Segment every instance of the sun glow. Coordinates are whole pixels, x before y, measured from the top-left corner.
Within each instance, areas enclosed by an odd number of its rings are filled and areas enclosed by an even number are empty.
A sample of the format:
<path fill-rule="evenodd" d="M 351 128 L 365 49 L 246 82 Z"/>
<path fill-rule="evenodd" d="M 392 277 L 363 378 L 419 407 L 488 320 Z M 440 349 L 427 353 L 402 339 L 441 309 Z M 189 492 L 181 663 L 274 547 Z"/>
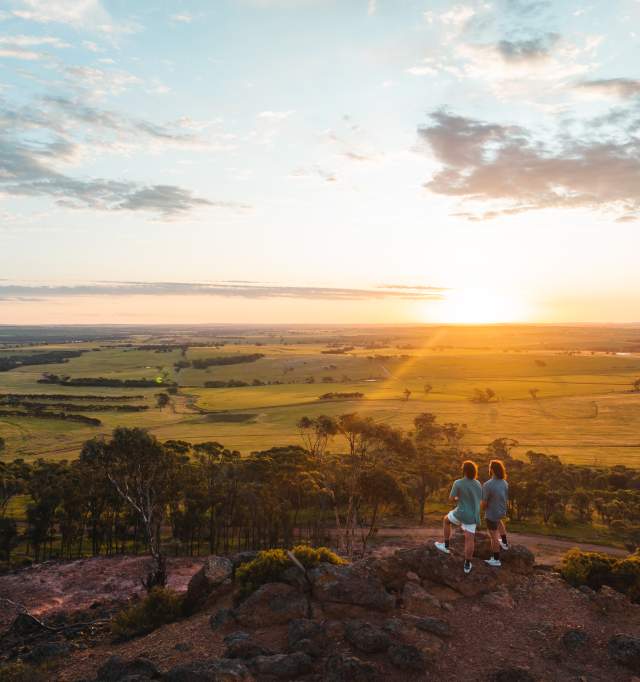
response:
<path fill-rule="evenodd" d="M 436 305 L 431 306 L 428 312 L 430 319 L 442 322 L 464 324 L 476 324 L 510 322 L 520 322 L 529 320 L 529 312 L 526 304 L 519 295 L 513 292 L 496 291 L 485 289 L 470 288 L 450 291 L 443 300 Z"/>

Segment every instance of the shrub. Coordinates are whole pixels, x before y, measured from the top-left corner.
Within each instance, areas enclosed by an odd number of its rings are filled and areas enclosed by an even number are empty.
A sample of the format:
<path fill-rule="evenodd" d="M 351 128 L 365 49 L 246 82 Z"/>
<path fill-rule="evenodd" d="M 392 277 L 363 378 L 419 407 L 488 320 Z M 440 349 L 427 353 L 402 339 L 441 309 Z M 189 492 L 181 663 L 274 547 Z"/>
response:
<path fill-rule="evenodd" d="M 10 663 L 0 664 L 0 682 L 44 682 L 48 679 L 51 679 L 43 669 L 37 669 L 20 661 L 15 661 Z"/>
<path fill-rule="evenodd" d="M 247 596 L 264 584 L 271 582 L 278 582 L 282 580 L 284 572 L 294 564 L 284 549 L 271 549 L 269 550 L 261 551 L 255 559 L 239 567 L 236 572 L 236 578 L 240 587 L 239 595 L 242 599 Z M 293 548 L 292 552 L 305 569 L 309 570 L 321 563 L 328 563 L 339 565 L 346 563 L 343 559 L 326 547 L 313 548 L 306 545 L 300 545 Z"/>
<path fill-rule="evenodd" d="M 640 602 L 640 554 L 636 553 L 623 559 L 616 561 L 612 571 L 612 586 L 624 593 L 634 602 Z"/>
<path fill-rule="evenodd" d="M 636 553 L 619 559 L 604 554 L 593 552 L 583 552 L 577 549 L 571 549 L 563 558 L 561 569 L 561 573 L 564 579 L 574 586 L 587 585 L 593 589 L 598 589 L 604 585 L 611 587 L 627 595 L 632 601 L 640 602 L 640 554 Z"/>
<path fill-rule="evenodd" d="M 156 587 L 145 597 L 140 601 L 121 612 L 116 616 L 112 625 L 112 632 L 116 639 L 124 640 L 148 633 L 166 624 L 177 620 L 182 614 L 183 597 L 168 589 Z"/>
<path fill-rule="evenodd" d="M 608 555 L 595 552 L 584 552 L 574 548 L 563 557 L 561 568 L 561 575 L 565 580 L 575 587 L 586 585 L 593 589 L 598 589 L 606 584 L 610 584 L 612 570 L 616 560 Z"/>

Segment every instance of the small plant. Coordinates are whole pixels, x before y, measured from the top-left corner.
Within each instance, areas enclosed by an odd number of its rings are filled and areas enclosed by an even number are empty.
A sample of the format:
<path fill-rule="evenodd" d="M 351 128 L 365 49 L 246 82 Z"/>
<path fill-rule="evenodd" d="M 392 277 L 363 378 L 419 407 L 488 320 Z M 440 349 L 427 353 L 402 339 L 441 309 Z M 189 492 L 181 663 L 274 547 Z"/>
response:
<path fill-rule="evenodd" d="M 612 575 L 612 586 L 624 593 L 634 602 L 640 602 L 640 553 L 636 553 L 616 562 L 613 568 Z"/>
<path fill-rule="evenodd" d="M 598 589 L 604 585 L 611 587 L 625 594 L 634 602 L 640 602 L 640 553 L 636 553 L 620 559 L 596 552 L 583 552 L 577 549 L 572 549 L 563 557 L 561 572 L 563 578 L 573 586 L 587 585 L 593 589 Z"/>
<path fill-rule="evenodd" d="M 0 664 L 0 682 L 43 682 L 47 679 L 51 679 L 47 676 L 46 671 L 37 669 L 20 661 L 9 662 L 11 663 Z"/>
<path fill-rule="evenodd" d="M 112 633 L 117 640 L 125 640 L 151 632 L 161 626 L 179 619 L 182 614 L 183 597 L 168 589 L 157 587 L 151 590 L 148 595 L 138 602 L 121 612 L 116 616 L 112 625 Z"/>
<path fill-rule="evenodd" d="M 240 598 L 247 597 L 262 585 L 271 582 L 277 582 L 282 580 L 284 572 L 294 565 L 284 549 L 271 549 L 260 552 L 255 559 L 239 567 L 235 574 L 240 588 L 239 593 Z M 293 548 L 292 552 L 305 569 L 310 569 L 321 563 L 330 563 L 336 565 L 347 563 L 326 547 L 314 548 L 304 545 L 300 545 Z"/>

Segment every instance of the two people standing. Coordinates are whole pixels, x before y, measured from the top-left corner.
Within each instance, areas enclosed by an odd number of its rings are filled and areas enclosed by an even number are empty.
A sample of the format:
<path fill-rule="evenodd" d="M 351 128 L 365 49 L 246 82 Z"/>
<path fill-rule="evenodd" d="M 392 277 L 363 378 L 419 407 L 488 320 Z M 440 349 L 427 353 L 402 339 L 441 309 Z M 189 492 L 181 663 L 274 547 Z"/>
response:
<path fill-rule="evenodd" d="M 463 569 L 466 575 L 472 571 L 472 559 L 475 547 L 475 534 L 480 522 L 480 509 L 485 509 L 485 518 L 491 541 L 492 557 L 484 561 L 491 567 L 501 567 L 500 550 L 508 550 L 508 543 L 504 521 L 507 512 L 508 490 L 505 465 L 499 460 L 491 460 L 489 467 L 490 479 L 483 485 L 477 480 L 478 470 L 476 463 L 467 459 L 462 466 L 462 477 L 454 481 L 450 494 L 450 500 L 456 503 L 456 507 L 445 516 L 443 522 L 444 541 L 435 543 L 436 548 L 445 553 L 450 553 L 450 541 L 452 525 L 459 526 L 464 533 L 464 564 Z"/>

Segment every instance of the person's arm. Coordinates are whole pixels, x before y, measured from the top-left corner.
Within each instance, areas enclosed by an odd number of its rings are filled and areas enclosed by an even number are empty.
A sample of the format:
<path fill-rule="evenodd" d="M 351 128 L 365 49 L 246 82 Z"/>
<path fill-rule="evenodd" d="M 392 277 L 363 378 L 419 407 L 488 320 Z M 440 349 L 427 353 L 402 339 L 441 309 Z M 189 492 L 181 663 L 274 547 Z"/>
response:
<path fill-rule="evenodd" d="M 454 481 L 450 494 L 449 499 L 450 502 L 456 502 L 456 504 L 458 500 L 457 491 L 457 481 Z"/>
<path fill-rule="evenodd" d="M 490 492 L 489 488 L 485 483 L 482 487 L 482 492 L 481 509 L 484 510 L 487 508 L 490 496 Z"/>

